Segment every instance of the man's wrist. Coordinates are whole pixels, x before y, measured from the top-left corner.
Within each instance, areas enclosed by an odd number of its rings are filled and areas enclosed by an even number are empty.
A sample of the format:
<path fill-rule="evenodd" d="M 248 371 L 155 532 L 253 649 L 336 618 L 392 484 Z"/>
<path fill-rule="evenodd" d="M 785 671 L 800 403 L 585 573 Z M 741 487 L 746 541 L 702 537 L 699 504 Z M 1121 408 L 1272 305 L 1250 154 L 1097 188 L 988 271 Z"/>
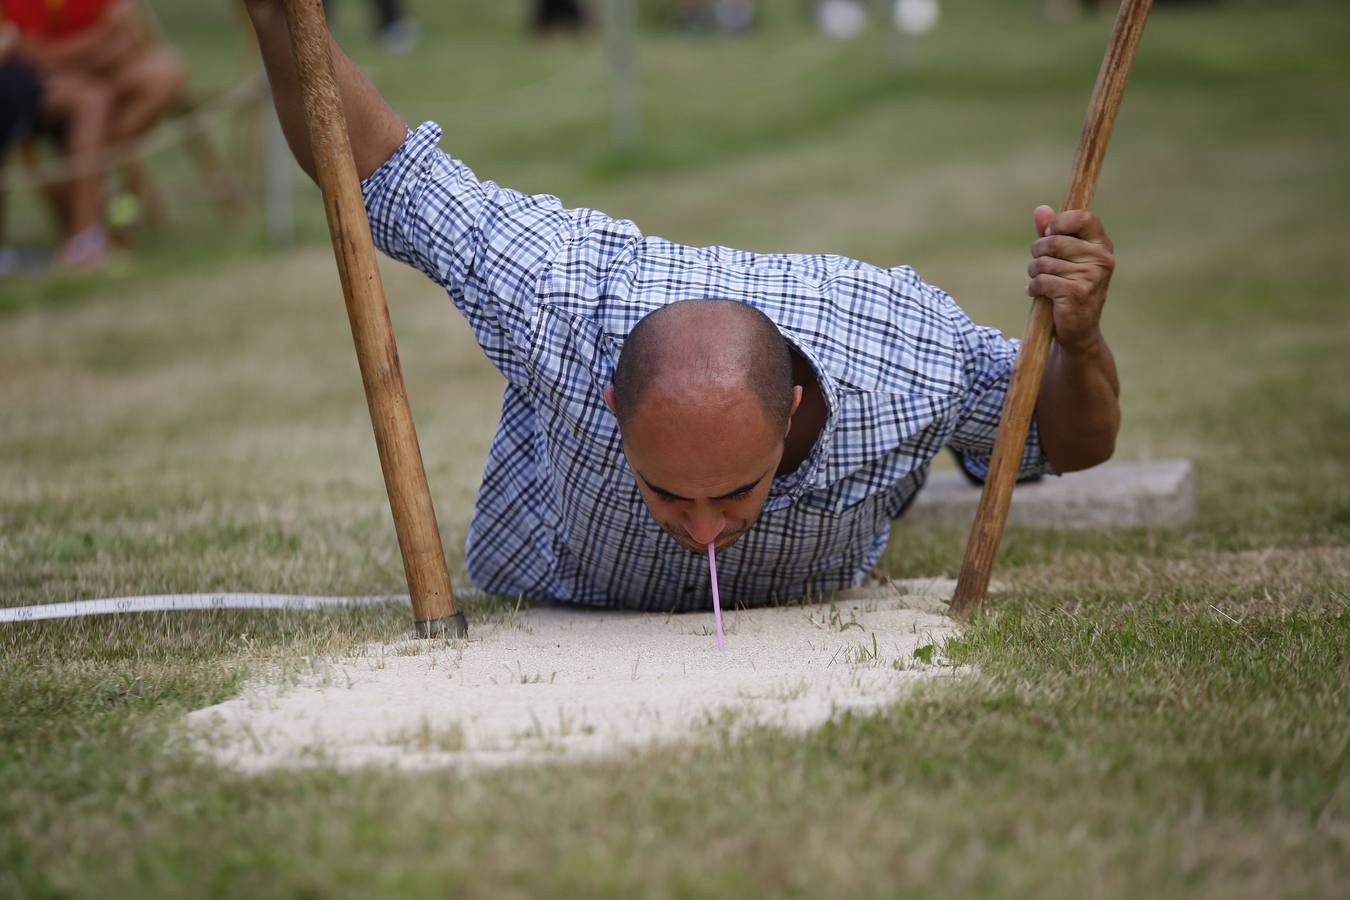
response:
<path fill-rule="evenodd" d="M 1100 357 L 1106 342 L 1099 330 L 1094 330 L 1092 334 L 1076 338 L 1067 342 L 1060 339 L 1058 335 L 1055 336 L 1055 347 L 1060 354 L 1075 361 L 1090 361 Z"/>

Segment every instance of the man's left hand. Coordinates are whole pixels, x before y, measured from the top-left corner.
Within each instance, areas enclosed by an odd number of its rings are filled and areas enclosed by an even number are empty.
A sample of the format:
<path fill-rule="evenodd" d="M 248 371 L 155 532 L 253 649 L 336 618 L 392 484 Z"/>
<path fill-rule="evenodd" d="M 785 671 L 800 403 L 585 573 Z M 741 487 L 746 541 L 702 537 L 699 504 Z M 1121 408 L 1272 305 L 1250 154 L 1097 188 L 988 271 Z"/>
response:
<path fill-rule="evenodd" d="M 1070 353 L 1092 352 L 1101 341 L 1100 319 L 1114 265 L 1113 246 L 1099 219 L 1087 210 L 1072 210 L 1056 213 L 1051 207 L 1042 205 L 1035 210 L 1034 217 L 1038 238 L 1031 247 L 1033 259 L 1027 270 L 1031 280 L 1026 288 L 1029 296 L 1046 298 L 1052 302 L 1055 340 Z"/>

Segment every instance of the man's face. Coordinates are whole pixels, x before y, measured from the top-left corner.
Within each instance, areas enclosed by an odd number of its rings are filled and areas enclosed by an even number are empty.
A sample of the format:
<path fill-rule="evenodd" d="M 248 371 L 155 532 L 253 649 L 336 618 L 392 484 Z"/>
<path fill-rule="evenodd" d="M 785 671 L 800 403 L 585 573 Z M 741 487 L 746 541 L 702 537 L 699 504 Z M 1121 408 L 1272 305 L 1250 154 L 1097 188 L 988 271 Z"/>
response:
<path fill-rule="evenodd" d="M 707 544 L 714 543 L 719 551 L 731 545 L 752 527 L 760 514 L 783 453 L 784 434 L 771 427 L 752 397 L 726 399 L 682 416 L 669 407 L 654 402 L 627 423 L 622 431 L 623 448 L 643 499 L 659 526 L 690 552 L 705 553 Z M 606 389 L 606 398 L 613 409 L 612 388 Z"/>

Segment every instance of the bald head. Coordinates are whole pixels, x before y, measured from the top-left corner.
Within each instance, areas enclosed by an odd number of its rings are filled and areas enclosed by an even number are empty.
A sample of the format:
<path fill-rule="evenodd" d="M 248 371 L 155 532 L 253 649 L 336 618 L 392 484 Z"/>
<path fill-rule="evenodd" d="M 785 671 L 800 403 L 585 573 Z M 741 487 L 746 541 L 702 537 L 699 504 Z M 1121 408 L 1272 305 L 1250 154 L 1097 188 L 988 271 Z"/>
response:
<path fill-rule="evenodd" d="M 645 316 L 627 337 L 614 376 L 614 408 L 621 427 L 631 421 L 652 398 L 697 403 L 699 399 L 741 394 L 751 397 L 770 427 L 781 433 L 787 428 L 793 395 L 792 365 L 787 343 L 771 320 L 753 307 L 729 300 L 686 300 L 667 305 Z"/>

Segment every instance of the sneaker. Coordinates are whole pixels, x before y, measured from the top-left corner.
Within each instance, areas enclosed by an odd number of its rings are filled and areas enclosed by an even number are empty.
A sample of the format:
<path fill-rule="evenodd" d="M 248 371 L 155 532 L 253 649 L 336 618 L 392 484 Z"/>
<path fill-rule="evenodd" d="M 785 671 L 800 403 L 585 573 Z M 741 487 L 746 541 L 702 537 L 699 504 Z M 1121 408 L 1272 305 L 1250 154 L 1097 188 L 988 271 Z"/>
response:
<path fill-rule="evenodd" d="M 56 266 L 69 269 L 91 270 L 100 268 L 105 261 L 108 245 L 107 233 L 102 225 L 92 225 L 67 239 L 58 251 L 55 261 Z"/>

